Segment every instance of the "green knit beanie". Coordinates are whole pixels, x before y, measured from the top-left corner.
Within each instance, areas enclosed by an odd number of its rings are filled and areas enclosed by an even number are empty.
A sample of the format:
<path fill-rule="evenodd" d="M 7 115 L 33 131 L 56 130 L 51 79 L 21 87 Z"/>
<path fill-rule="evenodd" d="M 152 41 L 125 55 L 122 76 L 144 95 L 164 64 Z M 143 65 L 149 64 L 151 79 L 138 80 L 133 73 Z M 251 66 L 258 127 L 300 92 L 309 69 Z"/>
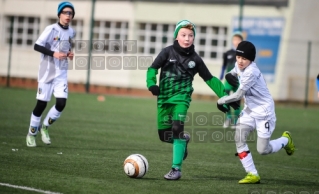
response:
<path fill-rule="evenodd" d="M 194 38 L 196 33 L 196 28 L 195 24 L 194 24 L 191 22 L 187 20 L 182 20 L 180 21 L 176 24 L 176 25 L 174 33 L 174 39 L 176 38 L 180 29 L 188 25 L 192 25 L 193 29 L 192 29 L 194 33 Z"/>

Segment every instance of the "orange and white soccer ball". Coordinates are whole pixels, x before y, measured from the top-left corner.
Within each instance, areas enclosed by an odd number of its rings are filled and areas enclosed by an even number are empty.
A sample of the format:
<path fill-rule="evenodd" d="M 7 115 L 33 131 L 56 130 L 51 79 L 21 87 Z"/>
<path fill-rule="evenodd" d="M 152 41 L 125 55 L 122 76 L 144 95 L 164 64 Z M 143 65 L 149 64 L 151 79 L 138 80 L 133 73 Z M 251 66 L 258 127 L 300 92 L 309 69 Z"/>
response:
<path fill-rule="evenodd" d="M 143 155 L 139 154 L 132 154 L 126 158 L 123 165 L 124 167 L 124 171 L 126 175 L 132 178 L 141 178 L 147 173 L 148 169 L 148 162 L 146 158 Z"/>

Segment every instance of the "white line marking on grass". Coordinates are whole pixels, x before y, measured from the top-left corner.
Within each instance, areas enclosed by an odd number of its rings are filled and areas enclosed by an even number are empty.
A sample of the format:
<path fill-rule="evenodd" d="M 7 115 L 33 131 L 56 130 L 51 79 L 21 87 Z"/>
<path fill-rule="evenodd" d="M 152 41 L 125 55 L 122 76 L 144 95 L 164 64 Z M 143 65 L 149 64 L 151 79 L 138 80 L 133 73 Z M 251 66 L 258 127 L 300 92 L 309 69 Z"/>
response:
<path fill-rule="evenodd" d="M 63 194 L 61 193 L 55 192 L 42 190 L 29 187 L 14 185 L 9 184 L 5 183 L 0 183 L 1 186 L 12 187 L 10 188 L 15 188 L 19 189 L 32 191 L 46 194 Z"/>

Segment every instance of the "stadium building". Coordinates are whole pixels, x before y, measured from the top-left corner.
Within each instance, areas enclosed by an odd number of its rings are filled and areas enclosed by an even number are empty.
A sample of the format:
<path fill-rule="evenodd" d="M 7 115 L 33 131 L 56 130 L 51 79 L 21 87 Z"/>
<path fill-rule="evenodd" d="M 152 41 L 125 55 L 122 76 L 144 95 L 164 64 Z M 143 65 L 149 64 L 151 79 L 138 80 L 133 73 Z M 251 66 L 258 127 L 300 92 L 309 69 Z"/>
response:
<path fill-rule="evenodd" d="M 146 90 L 146 69 L 161 49 L 173 43 L 173 34 L 176 22 L 182 19 L 187 19 L 196 24 L 195 50 L 201 56 L 213 75 L 219 77 L 221 69 L 223 52 L 231 48 L 231 37 L 234 31 L 242 29 L 244 36 L 257 45 L 257 64 L 264 74 L 271 93 L 275 100 L 286 101 L 304 101 L 306 97 L 311 102 L 318 102 L 315 84 L 315 79 L 319 71 L 318 57 L 319 47 L 319 30 L 318 21 L 314 18 L 319 18 L 319 0 L 245 0 L 244 5 L 240 7 L 240 0 L 198 0 L 170 1 L 140 0 L 120 1 L 96 0 L 92 23 L 91 13 L 93 0 L 72 0 L 76 11 L 72 26 L 77 33 L 74 43 L 75 58 L 69 67 L 69 74 L 70 90 L 85 91 L 86 83 L 90 84 L 90 92 L 122 93 L 129 93 L 134 91 L 150 95 Z M 0 64 L 0 84 L 5 86 L 7 77 L 11 76 L 10 85 L 35 88 L 39 62 L 40 54 L 33 50 L 33 45 L 46 26 L 57 21 L 57 6 L 60 1 L 52 0 L 0 0 Z M 214 95 L 200 77 L 196 76 L 194 82 L 194 95 L 198 97 L 205 97 Z M 89 55 L 89 43 L 91 31 L 93 43 L 91 55 L 90 71 L 87 70 Z M 12 49 L 10 53 L 10 39 L 12 35 Z M 242 8 L 243 18 L 240 17 L 240 8 Z M 127 45 L 131 45 L 132 49 L 128 49 Z"/>

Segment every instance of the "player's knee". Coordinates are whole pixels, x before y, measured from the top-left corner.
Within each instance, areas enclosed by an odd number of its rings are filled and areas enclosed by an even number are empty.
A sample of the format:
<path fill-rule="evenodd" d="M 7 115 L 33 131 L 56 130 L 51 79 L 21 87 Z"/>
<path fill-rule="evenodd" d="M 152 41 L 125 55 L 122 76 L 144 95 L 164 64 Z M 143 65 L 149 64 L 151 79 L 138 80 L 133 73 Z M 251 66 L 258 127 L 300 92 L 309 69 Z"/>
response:
<path fill-rule="evenodd" d="M 252 130 L 254 129 L 250 126 L 242 124 L 238 124 L 236 127 L 235 136 L 235 140 L 236 144 L 241 142 L 242 143 L 246 143 L 247 139 L 247 138 Z"/>
<path fill-rule="evenodd" d="M 270 154 L 272 152 L 272 148 L 269 143 L 270 140 L 268 139 L 258 137 L 257 142 L 257 150 L 259 154 L 264 155 Z"/>
<path fill-rule="evenodd" d="M 66 100 L 68 99 L 64 98 L 58 98 L 56 99 L 56 103 L 55 107 L 57 111 L 62 112 L 66 105 Z"/>
<path fill-rule="evenodd" d="M 176 138 L 183 138 L 184 126 L 182 121 L 173 121 L 172 131 L 173 133 L 173 137 Z"/>
<path fill-rule="evenodd" d="M 159 139 L 164 142 L 171 143 L 173 138 L 172 132 L 171 128 L 167 128 L 169 129 L 164 129 L 158 130 Z"/>
<path fill-rule="evenodd" d="M 252 130 L 252 127 L 243 124 L 239 124 L 236 126 L 235 137 L 236 148 L 239 153 L 245 150 L 248 150 L 248 147 L 246 142 L 249 134 Z"/>
<path fill-rule="evenodd" d="M 47 102 L 45 101 L 37 100 L 37 103 L 33 111 L 33 114 L 38 117 L 40 117 L 45 109 L 47 105 Z"/>
<path fill-rule="evenodd" d="M 271 149 L 270 151 L 267 147 L 260 147 L 258 148 L 257 146 L 257 149 L 258 153 L 262 155 L 266 155 L 270 153 L 271 153 Z"/>

